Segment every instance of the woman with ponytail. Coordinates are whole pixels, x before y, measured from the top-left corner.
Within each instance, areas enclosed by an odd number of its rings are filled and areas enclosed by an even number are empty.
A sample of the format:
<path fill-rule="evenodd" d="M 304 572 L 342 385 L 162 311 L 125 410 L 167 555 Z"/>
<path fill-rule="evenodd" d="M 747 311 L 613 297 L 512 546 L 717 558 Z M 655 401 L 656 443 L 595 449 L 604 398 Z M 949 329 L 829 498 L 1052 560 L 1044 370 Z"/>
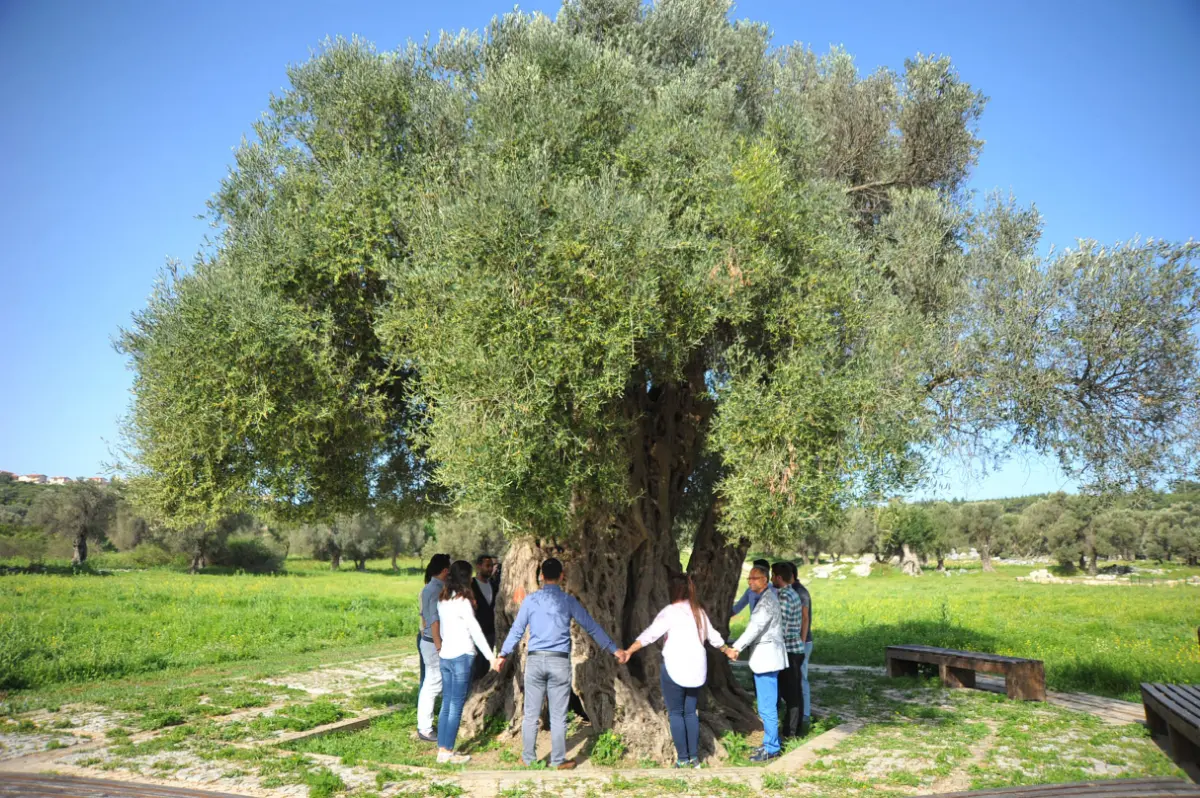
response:
<path fill-rule="evenodd" d="M 697 600 L 694 583 L 687 573 L 671 575 L 668 585 L 670 604 L 661 611 L 652 623 L 627 650 L 626 658 L 646 646 L 666 636 L 663 648 L 663 665 L 660 671 L 661 688 L 668 711 L 671 732 L 677 752 L 676 767 L 700 767 L 698 752 L 699 723 L 697 709 L 699 693 L 707 678 L 707 655 L 704 649 L 705 642 L 726 653 L 726 646 L 720 634 L 713 629 L 708 617 Z"/>

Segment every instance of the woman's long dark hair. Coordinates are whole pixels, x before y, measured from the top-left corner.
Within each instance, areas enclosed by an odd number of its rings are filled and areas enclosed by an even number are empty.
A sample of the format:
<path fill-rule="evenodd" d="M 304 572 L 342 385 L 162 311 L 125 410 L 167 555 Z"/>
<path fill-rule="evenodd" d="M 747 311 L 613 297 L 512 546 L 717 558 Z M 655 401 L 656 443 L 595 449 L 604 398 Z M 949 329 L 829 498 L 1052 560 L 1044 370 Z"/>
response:
<path fill-rule="evenodd" d="M 702 644 L 707 638 L 706 619 L 702 606 L 697 600 L 695 586 L 690 574 L 686 573 L 671 574 L 668 583 L 669 600 L 672 604 L 685 601 L 689 604 L 696 623 L 697 631 Z"/>
<path fill-rule="evenodd" d="M 448 577 L 440 597 L 441 600 L 448 600 L 458 598 L 467 598 L 473 607 L 477 606 L 471 582 L 473 574 L 473 568 L 471 564 L 463 559 L 450 564 Z"/>
<path fill-rule="evenodd" d="M 424 583 L 428 584 L 434 576 L 450 566 L 450 556 L 441 552 L 432 556 L 425 570 L 424 577 Z"/>

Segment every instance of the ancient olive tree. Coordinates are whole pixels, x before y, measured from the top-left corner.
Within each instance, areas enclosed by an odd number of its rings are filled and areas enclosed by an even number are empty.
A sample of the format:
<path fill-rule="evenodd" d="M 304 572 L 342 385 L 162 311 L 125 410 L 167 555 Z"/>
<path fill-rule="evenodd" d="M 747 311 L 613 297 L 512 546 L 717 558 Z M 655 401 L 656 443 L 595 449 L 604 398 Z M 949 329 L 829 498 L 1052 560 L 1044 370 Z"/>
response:
<path fill-rule="evenodd" d="M 982 571 L 987 572 L 995 572 L 992 557 L 1002 553 L 1006 543 L 1008 528 L 1004 520 L 1003 506 L 997 502 L 979 502 L 965 505 L 960 511 L 959 516 L 960 531 L 964 539 L 977 550 L 980 556 Z"/>
<path fill-rule="evenodd" d="M 945 557 L 951 552 L 965 547 L 968 543 L 962 532 L 960 517 L 965 508 L 943 501 L 934 503 L 926 508 L 932 529 L 930 538 L 926 547 L 929 555 L 936 559 L 936 569 L 940 572 L 945 571 Z"/>
<path fill-rule="evenodd" d="M 43 491 L 32 504 L 26 516 L 26 522 L 39 527 L 48 534 L 66 537 L 72 541 L 73 551 L 72 565 L 81 565 L 86 561 L 88 554 L 88 541 L 102 540 L 114 517 L 117 503 L 117 495 L 114 490 L 89 482 L 80 481 L 71 483 L 53 490 Z"/>
<path fill-rule="evenodd" d="M 292 87 L 273 100 L 212 204 L 220 239 L 190 270 L 170 270 L 121 342 L 137 371 L 129 450 L 160 513 L 202 519 L 248 503 L 302 518 L 442 501 L 500 517 L 511 536 L 497 618 L 501 633 L 515 613 L 514 588 L 534 589 L 536 561 L 561 548 L 570 588 L 618 641 L 627 645 L 666 601 L 666 573 L 689 566 L 716 626 L 724 630 L 748 544 L 786 545 L 835 523 L 846 505 L 915 484 L 931 446 L 1003 440 L 1050 450 L 1091 478 L 1116 482 L 1188 461 L 1178 435 L 1195 417 L 1195 249 L 1151 242 L 1106 249 L 1089 245 L 1046 264 L 1037 258 L 1038 216 L 1006 200 L 971 208 L 960 189 L 982 147 L 975 128 L 985 101 L 944 59 L 915 57 L 903 71 L 860 75 L 845 52 L 819 57 L 798 45 L 772 49 L 766 25 L 731 22 L 726 0 L 567 0 L 557 18 L 511 13 L 486 29 L 388 53 L 341 40 L 289 72 Z M 593 724 L 622 732 L 636 755 L 670 756 L 654 655 L 620 666 L 577 639 L 573 683 Z M 751 728 L 757 720 L 720 657 L 711 658 L 704 747 L 727 728 Z M 519 666 L 487 681 L 465 713 L 468 726 L 491 713 L 520 718 Z M 680 562 L 680 540 L 692 543 L 691 561 Z"/>

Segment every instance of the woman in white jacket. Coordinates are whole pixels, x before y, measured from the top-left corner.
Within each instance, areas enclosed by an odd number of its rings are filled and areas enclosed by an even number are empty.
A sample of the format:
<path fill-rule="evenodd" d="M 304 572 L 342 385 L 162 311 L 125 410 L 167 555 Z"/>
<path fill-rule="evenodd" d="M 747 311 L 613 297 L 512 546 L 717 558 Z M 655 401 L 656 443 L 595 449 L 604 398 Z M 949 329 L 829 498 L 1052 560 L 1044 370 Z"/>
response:
<path fill-rule="evenodd" d="M 780 603 L 775 594 L 768 590 L 769 576 L 765 569 L 757 566 L 751 570 L 748 580 L 749 588 L 759 596 L 746 629 L 732 647 L 729 656 L 734 659 L 751 644 L 756 645 L 748 663 L 754 676 L 758 713 L 764 727 L 763 746 L 750 757 L 751 761 L 760 762 L 779 757 L 781 750 L 778 723 L 778 673 L 788 667 Z"/>
<path fill-rule="evenodd" d="M 667 707 L 671 732 L 677 752 L 676 768 L 699 767 L 698 747 L 699 727 L 697 708 L 699 693 L 707 678 L 707 657 L 704 647 L 705 643 L 726 652 L 724 640 L 712 626 L 708 617 L 697 601 L 694 583 L 688 574 L 675 574 L 670 577 L 668 586 L 670 603 L 628 649 L 624 661 L 635 652 L 665 636 L 663 648 L 663 666 L 660 670 L 661 690 Z"/>
<path fill-rule="evenodd" d="M 454 750 L 462 712 L 469 689 L 476 648 L 491 663 L 495 657 L 475 616 L 475 600 L 471 582 L 473 570 L 470 563 L 460 560 L 452 564 L 437 607 L 440 624 L 441 649 L 439 653 L 442 682 L 442 702 L 437 733 L 439 747 L 437 758 L 438 763 L 464 764 L 471 758 L 467 755 L 454 754 Z"/>

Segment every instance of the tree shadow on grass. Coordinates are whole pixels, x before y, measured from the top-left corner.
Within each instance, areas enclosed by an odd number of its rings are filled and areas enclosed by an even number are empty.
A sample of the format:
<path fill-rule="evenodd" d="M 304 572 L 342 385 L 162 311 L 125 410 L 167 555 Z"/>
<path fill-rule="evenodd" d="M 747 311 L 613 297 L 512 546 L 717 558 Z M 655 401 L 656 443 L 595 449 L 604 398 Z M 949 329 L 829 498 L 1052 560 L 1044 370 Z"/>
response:
<path fill-rule="evenodd" d="M 32 563 L 26 566 L 14 566 L 0 565 L 0 576 L 9 575 L 28 575 L 32 574 L 41 575 L 72 576 L 109 576 L 113 575 L 111 571 L 95 568 L 88 563 L 78 566 L 55 564 Z"/>
<path fill-rule="evenodd" d="M 1137 673 L 1133 664 L 1119 659 L 1108 660 L 1091 659 L 1082 661 L 1075 661 L 1047 666 L 1049 673 L 1053 678 L 1056 689 L 1067 691 L 1109 696 L 1131 700 L 1139 700 L 1140 683 L 1145 680 Z"/>
<path fill-rule="evenodd" d="M 955 624 L 948 621 L 921 620 L 887 624 L 865 624 L 853 630 L 825 631 L 814 625 L 814 639 L 813 664 L 884 666 L 886 662 L 886 647 L 896 645 L 922 645 L 984 653 L 1002 653 L 1014 656 L 1024 656 L 1024 652 L 1015 652 L 1007 648 L 1001 639 L 989 633 Z"/>

